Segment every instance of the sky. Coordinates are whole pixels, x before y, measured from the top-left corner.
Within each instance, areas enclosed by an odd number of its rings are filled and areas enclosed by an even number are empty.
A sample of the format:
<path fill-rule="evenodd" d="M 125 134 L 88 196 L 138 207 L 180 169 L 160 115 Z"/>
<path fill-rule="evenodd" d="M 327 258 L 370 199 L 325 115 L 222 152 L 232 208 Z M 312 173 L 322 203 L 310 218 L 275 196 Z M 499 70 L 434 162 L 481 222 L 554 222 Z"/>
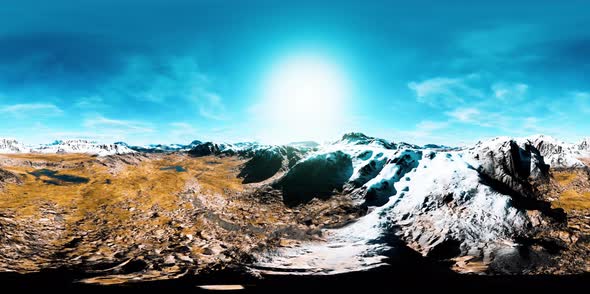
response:
<path fill-rule="evenodd" d="M 573 142 L 590 135 L 590 3 L 586 1 L 399 1 L 233 1 L 134 0 L 66 1 L 0 0 L 0 137 L 11 137 L 30 144 L 51 142 L 56 139 L 83 138 L 104 142 L 124 141 L 131 144 L 166 143 L 187 143 L 195 139 L 233 142 L 242 141 L 281 143 L 306 140 L 327 141 L 336 139 L 345 132 L 357 131 L 395 141 L 460 145 L 495 136 L 525 136 L 542 133 Z"/>

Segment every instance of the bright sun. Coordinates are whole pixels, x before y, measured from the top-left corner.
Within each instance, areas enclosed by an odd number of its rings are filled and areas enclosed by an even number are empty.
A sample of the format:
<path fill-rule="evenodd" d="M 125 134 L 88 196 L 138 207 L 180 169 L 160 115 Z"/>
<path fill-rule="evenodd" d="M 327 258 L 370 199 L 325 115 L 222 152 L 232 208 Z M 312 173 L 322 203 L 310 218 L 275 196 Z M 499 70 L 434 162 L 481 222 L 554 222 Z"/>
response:
<path fill-rule="evenodd" d="M 349 93 L 346 80 L 341 70 L 325 58 L 314 56 L 298 56 L 289 58 L 274 67 L 265 84 L 265 98 L 264 107 L 271 124 L 264 129 L 271 131 L 272 140 L 321 140 L 331 135 L 340 127 L 344 114 L 346 99 Z"/>

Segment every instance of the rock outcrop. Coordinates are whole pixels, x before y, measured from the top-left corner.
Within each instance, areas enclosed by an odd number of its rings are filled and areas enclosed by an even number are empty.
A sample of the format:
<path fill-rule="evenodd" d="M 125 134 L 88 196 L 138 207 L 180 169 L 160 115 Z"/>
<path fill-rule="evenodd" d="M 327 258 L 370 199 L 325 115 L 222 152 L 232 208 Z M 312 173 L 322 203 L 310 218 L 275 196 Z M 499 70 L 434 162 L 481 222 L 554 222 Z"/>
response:
<path fill-rule="evenodd" d="M 260 149 L 252 151 L 253 154 L 240 171 L 239 177 L 244 179 L 242 183 L 252 183 L 261 182 L 270 178 L 282 171 L 286 171 L 301 159 L 305 152 L 291 146 L 274 146 L 266 148 Z"/>
<path fill-rule="evenodd" d="M 294 205 L 308 202 L 314 198 L 323 198 L 329 196 L 336 191 L 341 191 L 353 172 L 352 159 L 350 155 L 340 151 L 327 153 L 317 154 L 307 158 L 294 166 L 281 178 L 273 185 L 282 190 L 284 202 L 289 205 Z"/>
<path fill-rule="evenodd" d="M 21 185 L 22 181 L 19 175 L 13 173 L 6 170 L 0 168 L 0 190 L 7 184 L 14 184 Z"/>

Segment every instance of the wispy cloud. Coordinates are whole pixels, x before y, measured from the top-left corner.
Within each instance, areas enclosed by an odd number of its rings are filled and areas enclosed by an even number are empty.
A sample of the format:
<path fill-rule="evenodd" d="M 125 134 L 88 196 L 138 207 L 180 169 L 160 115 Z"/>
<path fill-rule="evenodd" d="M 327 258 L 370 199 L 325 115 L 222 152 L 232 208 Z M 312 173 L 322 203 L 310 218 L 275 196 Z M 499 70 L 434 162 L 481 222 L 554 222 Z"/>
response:
<path fill-rule="evenodd" d="M 123 132 L 133 132 L 137 133 L 154 132 L 154 130 L 151 125 L 146 123 L 134 121 L 113 119 L 108 118 L 101 116 L 97 116 L 92 118 L 86 119 L 83 124 L 86 128 L 103 129 L 112 129 Z"/>
<path fill-rule="evenodd" d="M 0 107 L 0 113 L 4 113 L 18 117 L 23 117 L 31 115 L 59 115 L 64 112 L 60 108 L 53 104 L 39 103 L 31 103 L 29 104 L 20 104 L 8 105 Z"/>
<path fill-rule="evenodd" d="M 534 108 L 539 106 L 526 99 L 529 93 L 529 85 L 521 82 L 514 82 L 496 81 L 492 75 L 472 74 L 453 78 L 445 77 L 438 77 L 425 80 L 419 83 L 413 82 L 408 84 L 409 88 L 415 91 L 416 98 L 418 102 L 426 103 L 440 110 L 439 115 L 446 116 L 449 123 L 469 124 L 482 127 L 495 127 L 501 129 L 509 129 L 509 124 L 515 121 L 512 117 L 516 116 L 520 117 L 534 112 Z"/>
<path fill-rule="evenodd" d="M 173 122 L 168 124 L 170 128 L 169 128 L 168 132 L 172 140 L 176 143 L 185 143 L 200 138 L 196 138 L 197 135 L 200 135 L 200 132 L 191 124 L 184 122 Z"/>
<path fill-rule="evenodd" d="M 75 107 L 80 108 L 88 109 L 89 108 L 100 108 L 105 106 L 105 102 L 103 98 L 99 96 L 93 95 L 95 96 L 88 96 L 80 98 L 77 101 L 74 105 Z"/>
<path fill-rule="evenodd" d="M 427 120 L 419 122 L 416 126 L 414 130 L 402 132 L 402 135 L 407 138 L 413 142 L 422 142 L 430 138 L 438 136 L 438 132 L 448 127 L 450 123 L 446 121 L 434 121 Z"/>
<path fill-rule="evenodd" d="M 199 111 L 201 116 L 209 119 L 216 120 L 226 120 L 225 111 L 225 107 L 223 104 L 220 96 L 216 94 L 212 93 L 206 93 L 202 95 L 203 101 L 200 102 Z"/>
<path fill-rule="evenodd" d="M 494 83 L 491 87 L 495 97 L 502 100 L 509 99 L 516 99 L 521 100 L 525 97 L 529 88 L 527 84 L 521 83 L 511 83 L 497 82 L 499 83 Z"/>
<path fill-rule="evenodd" d="M 454 110 L 446 113 L 448 116 L 460 122 L 472 122 L 476 121 L 476 117 L 481 114 L 480 110 L 476 108 L 458 108 Z"/>
<path fill-rule="evenodd" d="M 417 82 L 415 81 L 408 83 L 408 87 L 415 92 L 417 102 L 424 103 L 432 106 L 451 107 L 462 104 L 469 99 L 484 97 L 484 93 L 479 89 L 470 85 L 470 80 L 477 79 L 477 75 L 471 75 L 459 78 L 437 77 Z"/>
<path fill-rule="evenodd" d="M 122 99 L 131 99 L 158 104 L 183 103 L 188 108 L 196 107 L 200 115 L 205 118 L 215 120 L 226 120 L 226 109 L 222 97 L 216 89 L 215 80 L 201 69 L 195 58 L 189 57 L 168 57 L 162 60 L 136 56 L 129 59 L 123 71 L 103 88 L 102 92 L 110 97 L 118 97 Z"/>
<path fill-rule="evenodd" d="M 418 82 L 414 81 L 409 83 L 408 87 L 415 92 L 416 100 L 421 103 L 425 103 L 432 106 L 450 108 L 463 107 L 467 104 L 482 103 L 496 103 L 490 100 L 500 100 L 505 103 L 512 103 L 522 100 L 527 97 L 529 90 L 529 85 L 521 82 L 514 82 L 496 81 L 493 76 L 476 74 L 469 74 L 469 75 L 458 77 L 436 77 Z"/>

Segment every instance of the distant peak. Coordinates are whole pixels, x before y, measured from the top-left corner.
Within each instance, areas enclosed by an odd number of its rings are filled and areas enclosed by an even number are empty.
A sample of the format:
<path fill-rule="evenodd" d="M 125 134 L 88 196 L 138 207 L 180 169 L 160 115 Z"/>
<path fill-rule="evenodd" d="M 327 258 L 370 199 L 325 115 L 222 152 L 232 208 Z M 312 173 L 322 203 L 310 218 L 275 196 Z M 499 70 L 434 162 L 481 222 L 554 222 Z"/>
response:
<path fill-rule="evenodd" d="M 358 145 L 375 145 L 380 146 L 387 149 L 397 149 L 397 145 L 395 143 L 379 138 L 371 137 L 359 132 L 351 132 L 343 135 L 342 139 L 335 143 L 340 143 Z"/>
<path fill-rule="evenodd" d="M 370 137 L 360 132 L 349 132 L 351 133 L 346 133 L 342 136 L 342 140 L 358 140 L 375 139 L 372 137 Z"/>
<path fill-rule="evenodd" d="M 97 142 L 95 141 L 84 139 L 67 139 L 63 140 L 59 139 L 60 140 L 56 140 L 50 144 L 48 145 L 55 145 L 74 144 L 97 144 Z"/>

